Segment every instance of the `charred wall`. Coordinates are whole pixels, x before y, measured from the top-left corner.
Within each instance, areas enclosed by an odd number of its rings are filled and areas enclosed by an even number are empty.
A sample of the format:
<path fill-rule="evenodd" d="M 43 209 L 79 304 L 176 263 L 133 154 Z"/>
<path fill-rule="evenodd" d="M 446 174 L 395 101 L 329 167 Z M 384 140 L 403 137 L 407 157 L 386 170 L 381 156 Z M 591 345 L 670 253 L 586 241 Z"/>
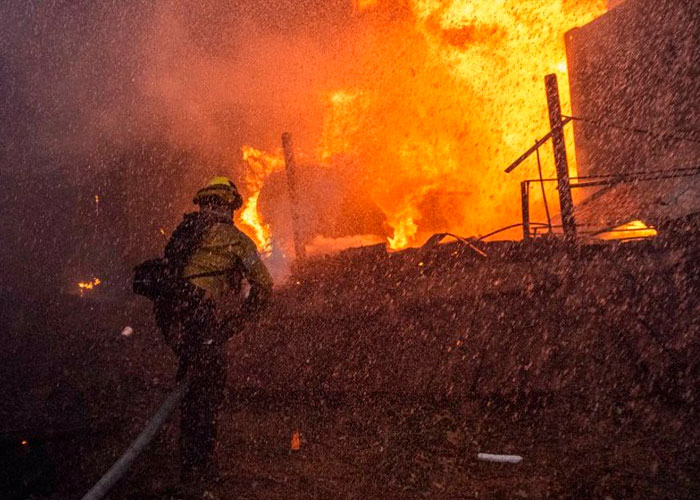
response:
<path fill-rule="evenodd" d="M 700 54 L 700 3 L 689 0 L 627 0 L 589 24 L 570 31 L 565 36 L 570 80 L 572 109 L 574 116 L 627 127 L 654 131 L 660 135 L 644 134 L 580 122 L 574 122 L 576 154 L 580 175 L 599 175 L 644 170 L 668 169 L 697 166 L 700 162 L 700 114 L 698 110 Z M 695 142 L 674 139 L 670 136 L 692 138 Z"/>

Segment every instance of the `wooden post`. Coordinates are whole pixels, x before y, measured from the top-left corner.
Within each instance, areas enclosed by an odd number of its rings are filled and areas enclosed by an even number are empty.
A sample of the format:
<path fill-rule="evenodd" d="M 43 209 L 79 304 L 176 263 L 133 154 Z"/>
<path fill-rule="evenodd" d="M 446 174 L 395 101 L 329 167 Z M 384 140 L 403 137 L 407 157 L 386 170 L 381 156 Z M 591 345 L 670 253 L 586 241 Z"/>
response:
<path fill-rule="evenodd" d="M 521 196 L 522 218 L 523 240 L 530 240 L 530 229 L 529 206 L 529 181 L 521 181 Z"/>
<path fill-rule="evenodd" d="M 546 91 L 549 111 L 549 115 L 553 144 L 554 155 L 557 174 L 559 199 L 562 222 L 565 238 L 572 241 L 576 238 L 576 226 L 574 216 L 574 208 L 571 193 L 565 142 L 557 79 L 556 74 L 548 74 L 545 78 Z"/>
<path fill-rule="evenodd" d="M 292 220 L 295 255 L 298 260 L 304 260 L 306 257 L 304 244 L 301 235 L 300 220 L 299 216 L 296 177 L 296 164 L 293 150 L 291 134 L 285 132 L 282 136 L 282 142 L 284 153 L 289 195 Z"/>

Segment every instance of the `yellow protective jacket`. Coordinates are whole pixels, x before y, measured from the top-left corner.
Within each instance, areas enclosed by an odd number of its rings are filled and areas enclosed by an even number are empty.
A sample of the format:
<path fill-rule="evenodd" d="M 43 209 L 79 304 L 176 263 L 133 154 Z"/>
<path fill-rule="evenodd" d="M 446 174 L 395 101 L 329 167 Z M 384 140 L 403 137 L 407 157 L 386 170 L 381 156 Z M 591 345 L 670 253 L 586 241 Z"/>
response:
<path fill-rule="evenodd" d="M 238 292 L 241 278 L 245 277 L 251 286 L 250 295 L 265 303 L 272 293 L 273 280 L 265 265 L 261 260 L 254 242 L 231 223 L 215 223 L 206 230 L 201 242 L 190 258 L 184 268 L 182 276 L 198 287 L 206 291 L 207 297 L 217 300 L 223 298 L 232 291 Z M 220 272 L 221 270 L 229 272 L 211 276 L 196 277 L 197 275 Z"/>

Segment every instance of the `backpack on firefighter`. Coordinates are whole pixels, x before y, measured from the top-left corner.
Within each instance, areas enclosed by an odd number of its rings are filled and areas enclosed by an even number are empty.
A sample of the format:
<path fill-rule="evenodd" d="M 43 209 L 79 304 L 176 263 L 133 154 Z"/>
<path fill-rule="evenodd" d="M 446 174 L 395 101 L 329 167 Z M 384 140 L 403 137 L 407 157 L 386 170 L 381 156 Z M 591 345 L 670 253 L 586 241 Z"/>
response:
<path fill-rule="evenodd" d="M 156 302 L 171 299 L 181 290 L 188 288 L 189 281 L 182 279 L 183 270 L 201 243 L 208 228 L 217 223 L 231 223 L 230 218 L 200 211 L 186 214 L 183 220 L 174 232 L 166 246 L 163 258 L 149 259 L 134 267 L 133 288 L 134 293 L 144 296 Z M 227 177 L 214 177 L 206 186 L 198 191 L 193 200 L 195 204 L 202 206 L 212 200 L 229 206 L 234 210 L 242 207 L 242 199 L 235 186 Z M 195 276 L 189 276 L 188 278 L 208 276 L 209 272 Z M 223 274 L 223 272 L 212 272 L 211 275 Z"/>
<path fill-rule="evenodd" d="M 133 291 L 152 300 L 154 305 L 155 320 L 166 342 L 182 360 L 186 357 L 186 346 L 180 330 L 171 327 L 179 321 L 178 314 L 186 304 L 191 304 L 203 295 L 189 280 L 183 277 L 183 271 L 190 258 L 200 245 L 208 228 L 215 223 L 229 222 L 228 220 L 200 212 L 194 212 L 186 215 L 171 237 L 165 249 L 164 257 L 146 260 L 134 268 Z M 178 379 L 185 373 L 180 368 L 178 374 Z M 199 277 L 215 273 L 205 273 L 194 277 Z"/>
<path fill-rule="evenodd" d="M 132 286 L 134 293 L 144 296 L 154 301 L 167 300 L 176 295 L 185 285 L 182 273 L 185 266 L 203 239 L 205 232 L 211 224 L 225 221 L 219 221 L 212 217 L 198 212 L 186 214 L 165 248 L 164 257 L 146 260 L 135 267 Z"/>

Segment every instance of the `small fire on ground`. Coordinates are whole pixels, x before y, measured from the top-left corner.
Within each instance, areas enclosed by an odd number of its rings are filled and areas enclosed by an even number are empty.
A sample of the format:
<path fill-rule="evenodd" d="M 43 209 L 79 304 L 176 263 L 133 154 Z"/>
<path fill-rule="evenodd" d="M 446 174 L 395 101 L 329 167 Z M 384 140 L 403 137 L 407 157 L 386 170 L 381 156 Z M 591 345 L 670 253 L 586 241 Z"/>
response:
<path fill-rule="evenodd" d="M 99 279 L 101 278 L 94 277 L 91 280 L 78 282 L 77 284 L 81 297 L 86 291 L 93 290 L 103 282 Z"/>

